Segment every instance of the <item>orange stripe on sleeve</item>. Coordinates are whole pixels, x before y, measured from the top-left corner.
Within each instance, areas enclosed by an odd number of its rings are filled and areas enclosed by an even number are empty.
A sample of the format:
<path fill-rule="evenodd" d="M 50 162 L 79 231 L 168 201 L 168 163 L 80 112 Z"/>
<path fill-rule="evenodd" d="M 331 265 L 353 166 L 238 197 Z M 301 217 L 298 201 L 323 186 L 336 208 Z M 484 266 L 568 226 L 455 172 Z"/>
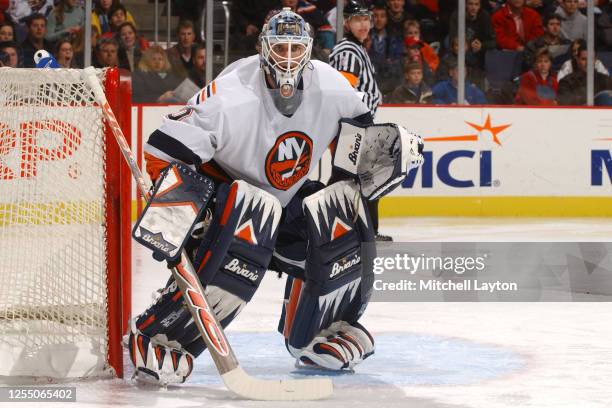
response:
<path fill-rule="evenodd" d="M 343 71 L 339 71 L 349 82 L 351 85 L 351 86 L 355 87 L 357 86 L 358 78 L 354 74 L 347 72 Z"/>
<path fill-rule="evenodd" d="M 212 95 L 215 95 L 216 91 L 216 84 L 214 80 L 212 83 Z"/>
<path fill-rule="evenodd" d="M 167 167 L 170 163 L 160 159 L 146 152 L 145 151 L 144 155 L 146 163 L 146 170 L 148 174 L 152 181 L 157 180 L 162 170 Z"/>

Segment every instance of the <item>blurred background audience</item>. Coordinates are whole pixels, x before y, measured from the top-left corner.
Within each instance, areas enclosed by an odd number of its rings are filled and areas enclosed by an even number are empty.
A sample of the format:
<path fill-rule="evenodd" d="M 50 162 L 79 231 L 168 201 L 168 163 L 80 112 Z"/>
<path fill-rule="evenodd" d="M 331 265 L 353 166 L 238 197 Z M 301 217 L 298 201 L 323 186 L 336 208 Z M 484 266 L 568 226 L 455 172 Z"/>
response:
<path fill-rule="evenodd" d="M 213 55 L 208 59 L 204 43 L 202 22 L 205 0 L 172 0 L 172 14 L 167 16 L 164 0 L 160 2 L 158 43 L 154 44 L 154 18 L 151 0 L 94 0 L 92 14 L 92 64 L 97 67 L 118 67 L 133 76 L 134 99 L 143 102 L 166 102 L 175 100 L 193 87 L 202 88 L 205 84 L 205 61 L 212 60 L 214 76 L 224 68 L 225 6 L 229 14 L 228 63 L 255 53 L 258 36 L 265 20 L 285 6 L 304 17 L 311 26 L 314 41 L 313 58 L 327 62 L 330 49 L 335 45 L 336 0 L 231 0 L 225 5 L 215 0 Z M 465 30 L 466 102 L 528 105 L 585 104 L 586 76 L 581 62 L 586 52 L 586 3 L 579 0 L 465 0 Z M 376 80 L 383 95 L 383 103 L 456 103 L 458 51 L 458 2 L 442 0 L 363 0 L 372 12 L 372 29 L 364 44 L 376 71 Z M 40 48 L 52 52 L 60 65 L 67 68 L 83 68 L 85 49 L 85 21 L 84 0 L 0 0 L 0 49 L 3 66 L 34 67 L 33 55 Z M 597 0 L 595 4 L 596 90 L 600 93 L 610 90 L 610 71 L 612 64 L 612 0 Z M 165 29 L 169 17 L 172 29 L 169 43 Z"/>

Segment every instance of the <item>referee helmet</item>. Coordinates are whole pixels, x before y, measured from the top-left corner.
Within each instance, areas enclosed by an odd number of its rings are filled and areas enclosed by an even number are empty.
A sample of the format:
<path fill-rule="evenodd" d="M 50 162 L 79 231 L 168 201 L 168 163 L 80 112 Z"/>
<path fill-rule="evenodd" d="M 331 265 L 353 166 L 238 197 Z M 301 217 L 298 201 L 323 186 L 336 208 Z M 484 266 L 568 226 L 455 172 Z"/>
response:
<path fill-rule="evenodd" d="M 347 20 L 354 16 L 359 16 L 363 15 L 371 17 L 371 12 L 369 8 L 365 4 L 363 0 L 348 0 L 344 6 L 343 13 L 345 20 Z"/>

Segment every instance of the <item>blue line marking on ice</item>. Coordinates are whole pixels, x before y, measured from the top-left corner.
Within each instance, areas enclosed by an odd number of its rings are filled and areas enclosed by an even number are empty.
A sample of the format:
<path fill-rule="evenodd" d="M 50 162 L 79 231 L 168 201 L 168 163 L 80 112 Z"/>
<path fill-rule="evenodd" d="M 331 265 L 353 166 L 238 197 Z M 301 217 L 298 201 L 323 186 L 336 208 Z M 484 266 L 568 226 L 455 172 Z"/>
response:
<path fill-rule="evenodd" d="M 502 347 L 474 342 L 468 340 L 429 335 L 405 333 L 375 333 L 376 353 L 371 357 L 356 367 L 355 372 L 341 375 L 330 373 L 324 375 L 333 375 L 335 384 L 350 386 L 373 385 L 393 385 L 400 386 L 423 385 L 470 385 L 512 374 L 524 368 L 526 364 L 524 356 Z M 292 358 L 285 349 L 282 336 L 276 333 L 228 332 L 229 341 L 244 369 L 250 374 L 267 379 L 277 379 L 285 377 L 302 378 L 324 373 L 317 370 L 296 369 Z M 221 385 L 221 381 L 208 354 L 204 352 L 195 362 L 194 371 L 187 383 L 196 384 Z"/>

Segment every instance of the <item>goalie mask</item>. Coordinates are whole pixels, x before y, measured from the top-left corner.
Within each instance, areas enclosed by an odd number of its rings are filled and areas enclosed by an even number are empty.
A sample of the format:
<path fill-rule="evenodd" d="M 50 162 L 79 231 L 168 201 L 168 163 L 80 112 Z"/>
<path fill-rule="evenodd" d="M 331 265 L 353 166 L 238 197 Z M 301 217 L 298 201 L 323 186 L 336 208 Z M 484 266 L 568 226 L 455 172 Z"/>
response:
<path fill-rule="evenodd" d="M 303 18 L 285 7 L 281 12 L 275 15 L 264 25 L 260 38 L 261 44 L 260 59 L 264 72 L 269 75 L 276 88 L 272 93 L 275 104 L 282 113 L 294 113 L 287 110 L 295 112 L 302 94 L 298 89 L 304 68 L 310 60 L 313 41 L 309 33 L 309 25 L 304 22 Z"/>

